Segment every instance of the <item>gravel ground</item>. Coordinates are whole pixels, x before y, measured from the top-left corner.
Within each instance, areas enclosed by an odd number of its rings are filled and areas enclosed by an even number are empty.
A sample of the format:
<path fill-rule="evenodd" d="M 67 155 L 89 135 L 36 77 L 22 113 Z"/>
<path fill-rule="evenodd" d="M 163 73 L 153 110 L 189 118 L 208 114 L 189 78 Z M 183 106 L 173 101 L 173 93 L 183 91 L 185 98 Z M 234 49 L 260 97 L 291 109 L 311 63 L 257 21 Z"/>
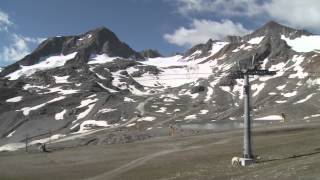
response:
<path fill-rule="evenodd" d="M 268 125 L 254 128 L 253 139 L 253 153 L 260 158 L 257 163 L 249 167 L 231 167 L 231 160 L 232 156 L 242 156 L 242 131 L 239 129 L 222 132 L 207 132 L 192 131 L 188 133 L 171 136 L 164 135 L 130 143 L 118 144 L 105 144 L 99 145 L 91 144 L 75 148 L 74 141 L 53 144 L 49 145 L 50 153 L 31 152 L 27 153 L 20 151 L 0 154 L 0 180 L 36 180 L 40 179 L 53 180 L 86 180 L 106 179 L 125 180 L 196 180 L 229 179 L 260 179 L 303 180 L 320 179 L 320 136 L 319 132 L 320 123 L 316 122 L 309 123 Z"/>

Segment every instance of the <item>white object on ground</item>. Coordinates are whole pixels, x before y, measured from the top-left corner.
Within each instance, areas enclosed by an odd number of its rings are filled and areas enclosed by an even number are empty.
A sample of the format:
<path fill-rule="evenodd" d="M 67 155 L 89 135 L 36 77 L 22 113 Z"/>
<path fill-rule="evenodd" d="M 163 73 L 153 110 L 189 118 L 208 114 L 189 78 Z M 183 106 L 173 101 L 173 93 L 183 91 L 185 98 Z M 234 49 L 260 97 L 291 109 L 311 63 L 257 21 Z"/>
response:
<path fill-rule="evenodd" d="M 283 120 L 282 116 L 278 115 L 271 115 L 267 116 L 259 118 L 253 119 L 256 120 L 265 120 L 269 121 L 274 120 L 276 121 Z"/>

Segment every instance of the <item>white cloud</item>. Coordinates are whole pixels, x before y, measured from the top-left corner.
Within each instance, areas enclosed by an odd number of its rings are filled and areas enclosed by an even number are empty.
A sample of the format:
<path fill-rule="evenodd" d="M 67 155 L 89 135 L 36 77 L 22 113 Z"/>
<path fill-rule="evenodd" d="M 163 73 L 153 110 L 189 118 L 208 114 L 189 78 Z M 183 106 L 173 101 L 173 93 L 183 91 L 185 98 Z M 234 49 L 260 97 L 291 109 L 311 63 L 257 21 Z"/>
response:
<path fill-rule="evenodd" d="M 7 46 L 4 46 L 1 52 L 0 53 L 0 57 L 3 61 L 8 62 L 13 62 L 21 59 L 25 56 L 30 53 L 30 45 L 35 44 L 35 45 L 38 44 L 44 40 L 45 39 L 40 38 L 36 38 L 24 37 L 24 36 L 13 33 L 10 34 L 11 38 L 11 44 Z"/>
<path fill-rule="evenodd" d="M 0 26 L 6 25 L 6 26 L 14 24 L 9 20 L 9 15 L 6 13 L 0 10 Z"/>
<path fill-rule="evenodd" d="M 232 21 L 228 20 L 224 20 L 220 22 L 208 20 L 202 20 L 194 19 L 192 23 L 189 28 L 181 27 L 176 30 L 175 30 L 173 34 L 166 34 L 164 35 L 164 39 L 173 44 L 175 44 L 181 46 L 191 46 L 208 41 L 210 38 L 214 40 L 220 40 L 224 39 L 227 35 L 243 35 L 250 32 L 239 23 L 233 23 Z"/>
<path fill-rule="evenodd" d="M 286 24 L 292 27 L 297 28 L 302 28 L 311 30 L 319 33 L 320 15 L 320 1 L 318 0 L 249 0 L 171 0 L 170 2 L 174 4 L 176 8 L 177 12 L 185 16 L 191 16 L 198 14 L 210 13 L 215 15 L 219 15 L 225 18 L 230 17 L 234 17 L 247 18 L 253 21 L 257 21 L 257 19 L 272 19 L 281 23 Z"/>
<path fill-rule="evenodd" d="M 272 0 L 263 5 L 264 10 L 269 14 L 269 16 L 278 21 L 289 25 L 294 27 L 310 29 L 319 32 L 320 18 L 320 1 L 318 0 L 289 0 L 291 1 L 283 0 Z"/>
<path fill-rule="evenodd" d="M 7 32 L 8 31 L 8 27 L 14 24 L 9 20 L 9 15 L 6 13 L 0 10 L 0 32 L 3 31 Z"/>
<path fill-rule="evenodd" d="M 257 0 L 173 0 L 175 1 L 170 1 L 172 2 L 176 5 L 177 9 L 178 12 L 183 15 L 189 15 L 195 13 L 211 12 L 212 13 L 230 16 L 234 16 L 243 15 L 252 16 L 258 14 L 260 14 L 261 10 L 262 7 L 257 3 Z"/>
<path fill-rule="evenodd" d="M 0 10 L 0 33 L 9 38 L 9 44 L 2 47 L 1 46 L 0 53 L 0 63 L 5 63 L 5 64 L 14 62 L 21 59 L 25 56 L 30 53 L 31 49 L 31 46 L 37 45 L 38 44 L 44 40 L 43 38 L 36 38 L 26 37 L 20 34 L 16 34 L 12 28 L 10 27 L 14 24 L 10 19 L 10 18 L 8 14 Z"/>

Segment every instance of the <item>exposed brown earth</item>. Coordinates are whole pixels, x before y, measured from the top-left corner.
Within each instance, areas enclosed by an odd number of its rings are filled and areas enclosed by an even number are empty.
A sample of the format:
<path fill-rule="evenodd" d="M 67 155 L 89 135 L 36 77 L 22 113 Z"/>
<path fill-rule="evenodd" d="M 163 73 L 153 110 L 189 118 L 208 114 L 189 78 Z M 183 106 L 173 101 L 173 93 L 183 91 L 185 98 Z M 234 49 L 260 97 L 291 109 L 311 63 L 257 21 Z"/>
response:
<path fill-rule="evenodd" d="M 0 154 L 0 180 L 33 180 L 37 179 L 56 180 L 77 180 L 81 179 L 94 180 L 98 179 L 135 180 L 169 180 L 174 179 L 181 180 L 244 179 L 280 179 L 284 180 L 301 179 L 319 179 L 320 175 L 319 167 L 320 163 L 320 136 L 319 131 L 320 125 L 317 121 L 312 123 L 270 125 L 255 128 L 253 136 L 254 154 L 260 157 L 257 164 L 247 167 L 231 167 L 231 160 L 232 156 L 241 156 L 242 146 L 242 133 L 241 129 L 223 132 L 217 132 L 182 135 L 159 137 L 147 140 L 124 144 L 117 144 L 96 146 L 92 145 L 81 147 L 67 148 L 68 142 L 49 145 L 50 153 L 31 152 L 27 153 L 20 151 Z"/>

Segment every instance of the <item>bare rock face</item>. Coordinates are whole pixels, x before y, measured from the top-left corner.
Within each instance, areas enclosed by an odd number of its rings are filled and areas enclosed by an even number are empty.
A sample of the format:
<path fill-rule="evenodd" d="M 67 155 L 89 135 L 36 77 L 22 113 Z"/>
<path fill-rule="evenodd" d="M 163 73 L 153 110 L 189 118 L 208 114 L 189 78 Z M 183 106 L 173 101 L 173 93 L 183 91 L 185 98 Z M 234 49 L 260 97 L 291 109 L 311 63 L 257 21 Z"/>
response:
<path fill-rule="evenodd" d="M 242 80 L 230 78 L 240 67 L 262 69 L 274 68 L 280 73 L 272 77 L 258 78 L 252 78 L 252 108 L 257 116 L 262 117 L 270 115 L 277 115 L 280 111 L 288 114 L 289 119 L 293 121 L 311 118 L 318 114 L 319 81 L 306 73 L 319 70 L 319 53 L 312 51 L 304 53 L 295 51 L 282 36 L 293 39 L 311 33 L 301 30 L 296 30 L 279 24 L 275 22 L 269 22 L 256 31 L 244 36 L 229 36 L 224 40 L 209 40 L 205 43 L 196 45 L 179 56 L 161 58 L 161 54 L 154 50 L 146 50 L 139 53 L 132 49 L 125 43 L 120 41 L 114 33 L 106 28 L 102 27 L 89 31 L 80 35 L 50 38 L 40 44 L 36 50 L 19 61 L 2 69 L 0 73 L 0 145 L 24 141 L 26 133 L 31 136 L 39 134 L 39 129 L 69 136 L 74 132 L 80 133 L 102 128 L 110 128 L 116 131 L 120 129 L 125 131 L 121 133 L 112 133 L 90 139 L 83 138 L 83 144 L 126 143 L 151 137 L 152 131 L 176 122 L 179 125 L 197 123 L 212 123 L 212 119 L 228 123 L 242 115 L 243 105 L 242 90 Z M 59 58 L 74 52 L 78 52 L 62 66 L 33 70 L 22 73 L 18 70 L 23 66 L 37 65 L 44 60 L 53 56 Z M 6 76 L 11 73 L 23 74 L 14 80 L 9 80 Z M 159 62 L 148 59 L 158 57 Z"/>
<path fill-rule="evenodd" d="M 146 58 L 151 58 L 162 57 L 162 55 L 156 50 L 151 49 L 147 49 L 147 50 L 142 51 L 141 50 L 140 55 Z"/>
<path fill-rule="evenodd" d="M 191 55 L 197 51 L 201 52 L 198 56 L 197 54 L 197 58 L 199 58 L 207 56 L 210 52 L 210 51 L 212 48 L 213 43 L 217 42 L 219 41 L 214 41 L 211 39 L 210 39 L 204 44 L 202 44 L 196 45 L 187 51 L 184 55 L 184 57 L 187 57 Z"/>
<path fill-rule="evenodd" d="M 312 34 L 305 30 L 299 30 L 288 27 L 280 24 L 274 21 L 270 21 L 252 33 L 248 35 L 243 37 L 244 41 L 253 37 L 266 36 L 275 36 L 275 37 L 279 36 L 284 35 L 293 39 L 297 37 L 299 37 L 303 35 L 310 35 Z"/>
<path fill-rule="evenodd" d="M 125 43 L 120 41 L 115 34 L 111 31 L 104 27 L 101 27 L 94 30 L 89 31 L 83 34 L 75 36 L 70 36 L 56 37 L 50 38 L 41 43 L 35 51 L 30 54 L 26 56 L 21 60 L 13 64 L 8 66 L 0 72 L 0 76 L 4 76 L 19 69 L 21 65 L 25 66 L 29 66 L 35 64 L 39 62 L 44 58 L 49 56 L 62 54 L 64 55 L 69 54 L 74 52 L 78 52 L 77 56 L 71 61 L 67 63 L 77 66 L 88 62 L 90 56 L 98 54 L 105 54 L 111 57 L 119 57 L 136 60 L 141 60 L 145 58 L 131 48 Z"/>
<path fill-rule="evenodd" d="M 191 89 L 191 94 L 193 94 L 205 91 L 207 89 L 203 86 L 199 85 L 200 86 L 196 86 Z"/>

